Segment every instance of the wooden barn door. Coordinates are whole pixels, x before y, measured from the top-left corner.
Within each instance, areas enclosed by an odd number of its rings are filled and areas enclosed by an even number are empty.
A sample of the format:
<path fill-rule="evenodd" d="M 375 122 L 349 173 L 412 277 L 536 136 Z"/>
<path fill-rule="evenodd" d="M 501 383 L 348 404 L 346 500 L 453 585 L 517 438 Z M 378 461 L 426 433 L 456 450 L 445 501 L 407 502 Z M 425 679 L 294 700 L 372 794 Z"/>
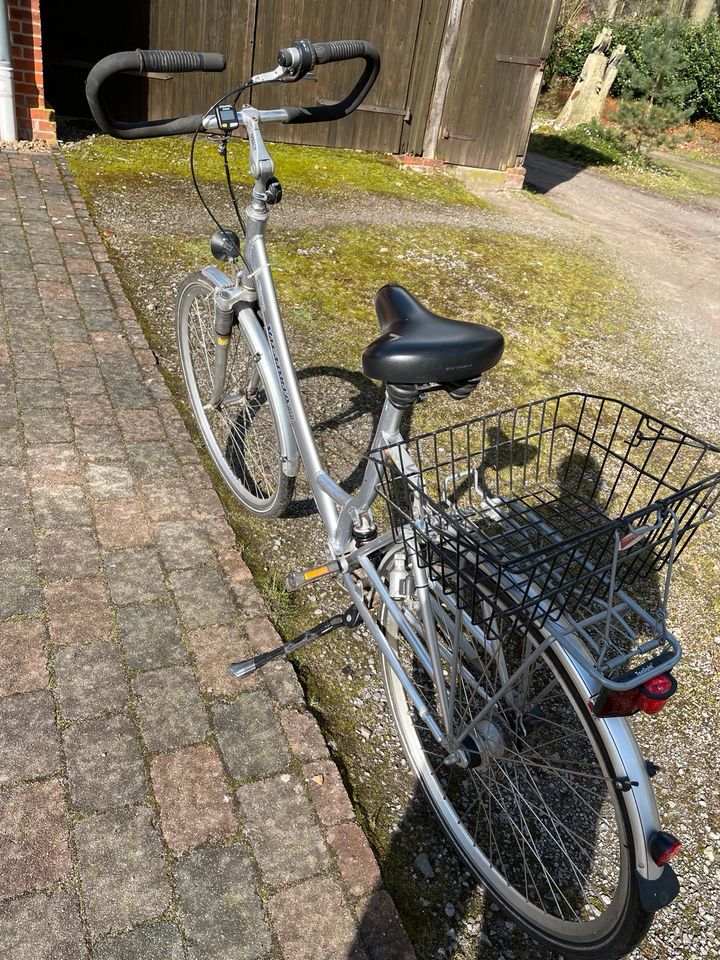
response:
<path fill-rule="evenodd" d="M 364 39 L 373 42 L 380 50 L 382 66 L 378 80 L 361 108 L 350 117 L 334 123 L 296 126 L 277 124 L 267 130 L 266 137 L 277 140 L 398 153 L 406 121 L 410 78 L 422 4 L 421 0 L 288 0 L 258 0 L 253 63 L 253 73 L 274 68 L 278 49 L 300 38 L 307 38 L 314 42 L 341 39 Z M 296 84 L 281 84 L 254 91 L 252 103 L 260 107 L 287 105 L 309 105 L 337 100 L 347 93 L 362 70 L 362 60 L 348 63 L 326 65 L 318 68 L 318 82 L 304 80 Z"/>
<path fill-rule="evenodd" d="M 561 0 L 465 0 L 435 154 L 450 163 L 502 170 L 514 166 L 524 158 L 532 116 L 540 86 L 545 59 L 548 55 Z"/>

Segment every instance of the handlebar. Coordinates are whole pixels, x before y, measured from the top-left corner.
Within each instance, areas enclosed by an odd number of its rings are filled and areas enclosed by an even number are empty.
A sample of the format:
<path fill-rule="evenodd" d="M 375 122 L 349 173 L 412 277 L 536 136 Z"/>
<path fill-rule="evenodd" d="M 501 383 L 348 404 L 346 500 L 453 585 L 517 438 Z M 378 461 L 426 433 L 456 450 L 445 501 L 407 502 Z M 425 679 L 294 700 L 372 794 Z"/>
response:
<path fill-rule="evenodd" d="M 334 41 L 314 44 L 301 40 L 289 48 L 280 51 L 277 62 L 282 66 L 289 66 L 285 61 L 297 50 L 300 54 L 302 65 L 305 44 L 310 48 L 311 62 L 295 79 L 299 79 L 315 65 L 358 59 L 366 61 L 364 69 L 351 91 L 344 99 L 333 104 L 304 107 L 285 107 L 288 116 L 287 123 L 303 123 L 333 121 L 349 115 L 364 101 L 377 78 L 380 67 L 380 54 L 374 45 L 366 41 Z"/>
<path fill-rule="evenodd" d="M 115 120 L 107 113 L 100 95 L 101 86 L 110 76 L 127 71 L 140 72 L 222 72 L 225 68 L 225 60 L 222 54 L 159 50 L 138 50 L 115 53 L 104 58 L 91 69 L 86 82 L 86 96 L 94 119 L 103 132 L 121 139 L 136 139 L 194 133 L 203 121 L 203 114 L 163 120 L 128 122 Z"/>
<path fill-rule="evenodd" d="M 144 73 L 151 72 L 219 72 L 225 70 L 225 60 L 222 54 L 140 49 L 108 55 L 91 69 L 86 82 L 86 95 L 94 119 L 103 132 L 121 139 L 136 139 L 193 133 L 202 126 L 205 115 L 201 114 L 161 120 L 127 122 L 115 120 L 108 113 L 100 95 L 101 85 L 114 74 L 128 71 Z M 253 85 L 271 80 L 294 82 L 301 79 L 316 65 L 355 59 L 365 60 L 363 72 L 347 96 L 334 104 L 300 107 L 288 107 L 274 112 L 282 123 L 300 123 L 332 121 L 349 115 L 363 102 L 376 80 L 380 66 L 380 55 L 375 46 L 365 41 L 336 41 L 313 44 L 306 40 L 300 40 L 278 53 L 278 68 L 270 74 L 262 74 L 252 78 Z"/>

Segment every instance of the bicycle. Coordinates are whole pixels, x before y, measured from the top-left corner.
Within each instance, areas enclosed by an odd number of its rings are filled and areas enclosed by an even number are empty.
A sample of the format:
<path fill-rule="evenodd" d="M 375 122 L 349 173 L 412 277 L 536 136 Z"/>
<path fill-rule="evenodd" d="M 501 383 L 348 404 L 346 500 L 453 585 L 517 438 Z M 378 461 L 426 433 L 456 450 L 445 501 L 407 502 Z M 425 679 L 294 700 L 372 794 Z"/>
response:
<path fill-rule="evenodd" d="M 644 761 L 626 718 L 636 713 L 657 714 L 676 691 L 672 670 L 682 650 L 665 623 L 673 564 L 697 528 L 710 517 L 720 492 L 720 449 L 619 400 L 571 392 L 480 417 L 409 439 L 399 433 L 403 413 L 438 389 L 461 401 L 502 357 L 504 338 L 491 328 L 435 315 L 400 286 L 383 286 L 375 301 L 382 334 L 363 352 L 364 375 L 385 384 L 385 397 L 362 482 L 351 495 L 328 475 L 313 438 L 289 350 L 265 245 L 266 221 L 282 194 L 260 124 L 335 121 L 353 112 L 367 96 L 381 67 L 378 51 L 363 40 L 312 44 L 304 39 L 279 52 L 277 69 L 253 77 L 198 116 L 131 124 L 112 121 L 100 100 L 100 85 L 116 72 L 222 70 L 221 55 L 153 50 L 116 54 L 96 64 L 88 79 L 88 99 L 101 130 L 122 138 L 188 134 L 205 134 L 218 138 L 230 193 L 245 240 L 216 221 L 210 250 L 231 272 L 211 265 L 185 279 L 177 295 L 177 331 L 181 363 L 195 420 L 224 482 L 246 508 L 259 516 L 280 516 L 290 503 L 295 478 L 302 464 L 328 538 L 328 555 L 316 568 L 289 573 L 288 589 L 298 589 L 328 575 L 341 578 L 351 601 L 349 608 L 275 650 L 229 666 L 238 678 L 336 628 L 364 626 L 378 646 L 387 698 L 403 748 L 443 827 L 479 882 L 532 937 L 566 957 L 605 960 L 624 955 L 642 940 L 656 911 L 673 901 L 680 887 L 670 863 L 681 843 L 661 828 L 651 783 L 652 767 Z M 237 103 L 245 89 L 271 82 L 297 82 L 319 64 L 356 59 L 365 65 L 350 93 L 339 103 L 263 110 Z M 248 136 L 253 193 L 242 220 L 227 164 L 226 139 L 242 128 Z M 378 499 L 387 505 L 390 529 L 378 531 L 372 509 Z M 638 598 L 654 576 L 659 594 L 643 606 Z"/>

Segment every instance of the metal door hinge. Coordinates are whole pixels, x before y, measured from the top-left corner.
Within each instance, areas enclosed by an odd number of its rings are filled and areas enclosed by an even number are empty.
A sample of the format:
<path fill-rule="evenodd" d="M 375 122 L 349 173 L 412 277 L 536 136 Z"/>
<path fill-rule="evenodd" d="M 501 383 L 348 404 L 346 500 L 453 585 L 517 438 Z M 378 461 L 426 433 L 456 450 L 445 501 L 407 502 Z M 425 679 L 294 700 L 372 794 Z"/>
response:
<path fill-rule="evenodd" d="M 500 62 L 540 67 L 544 67 L 547 58 L 542 58 L 522 57 L 505 54 L 496 54 L 496 60 Z"/>

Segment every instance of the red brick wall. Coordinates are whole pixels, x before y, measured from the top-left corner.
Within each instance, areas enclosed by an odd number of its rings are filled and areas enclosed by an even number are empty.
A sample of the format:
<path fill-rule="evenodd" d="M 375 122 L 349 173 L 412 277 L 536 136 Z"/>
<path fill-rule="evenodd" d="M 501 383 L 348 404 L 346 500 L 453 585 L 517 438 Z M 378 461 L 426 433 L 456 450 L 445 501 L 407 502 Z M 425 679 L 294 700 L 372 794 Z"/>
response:
<path fill-rule="evenodd" d="M 47 108 L 44 98 L 42 47 L 40 9 L 40 0 L 8 0 L 11 48 L 13 62 L 15 103 L 19 139 L 33 139 L 56 140 L 56 129 L 53 110 Z"/>

